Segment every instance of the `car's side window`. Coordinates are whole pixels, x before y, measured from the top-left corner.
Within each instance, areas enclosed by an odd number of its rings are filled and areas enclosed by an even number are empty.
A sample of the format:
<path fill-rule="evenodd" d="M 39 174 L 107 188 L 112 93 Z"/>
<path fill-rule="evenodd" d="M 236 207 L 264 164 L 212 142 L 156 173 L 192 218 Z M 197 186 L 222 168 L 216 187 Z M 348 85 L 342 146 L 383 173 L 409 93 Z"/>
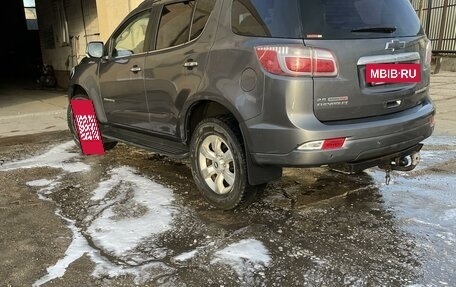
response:
<path fill-rule="evenodd" d="M 248 36 L 264 37 L 269 36 L 269 32 L 266 25 L 263 20 L 260 16 L 258 11 L 253 8 L 251 4 L 247 5 L 249 1 L 237 0 L 233 1 L 231 23 L 233 32 L 239 35 Z M 267 1 L 263 1 L 261 5 L 257 5 L 267 11 L 271 2 Z"/>
<path fill-rule="evenodd" d="M 145 42 L 147 26 L 149 21 L 150 15 L 150 11 L 144 11 L 137 15 L 122 29 L 113 37 L 113 42 L 112 57 L 123 57 L 145 52 L 144 46 Z"/>
<path fill-rule="evenodd" d="M 156 45 L 157 50 L 163 49 L 179 45 L 188 42 L 190 30 L 190 24 L 195 3 L 195 1 L 187 1 L 183 2 L 166 5 L 163 8 L 162 12 L 157 36 Z"/>
<path fill-rule="evenodd" d="M 196 39 L 202 32 L 204 28 L 215 5 L 216 0 L 198 0 L 196 6 L 193 18 L 191 32 L 190 40 Z"/>

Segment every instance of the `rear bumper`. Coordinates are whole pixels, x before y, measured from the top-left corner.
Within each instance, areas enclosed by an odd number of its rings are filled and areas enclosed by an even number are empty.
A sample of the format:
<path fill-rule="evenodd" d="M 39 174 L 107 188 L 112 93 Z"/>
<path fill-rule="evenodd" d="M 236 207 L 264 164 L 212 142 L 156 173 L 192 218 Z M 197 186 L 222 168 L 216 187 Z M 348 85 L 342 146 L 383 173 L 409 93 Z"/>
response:
<path fill-rule="evenodd" d="M 299 118 L 292 118 L 295 128 L 281 128 L 276 126 L 254 125 L 249 128 L 250 140 L 254 146 L 260 149 L 266 147 L 274 149 L 269 152 L 258 152 L 251 149 L 251 156 L 256 163 L 262 165 L 275 165 L 287 167 L 316 167 L 324 165 L 357 162 L 375 159 L 401 152 L 417 145 L 432 134 L 434 128 L 433 124 L 434 108 L 431 102 L 427 101 L 421 105 L 412 109 L 391 115 L 363 121 L 350 121 L 333 124 L 325 124 L 316 120 L 314 116 L 306 115 Z M 298 150 L 299 146 L 306 142 L 339 137 L 346 137 L 346 142 L 343 148 L 329 151 L 314 150 L 308 151 Z"/>
<path fill-rule="evenodd" d="M 403 158 L 414 154 L 419 153 L 424 144 L 419 144 L 409 148 L 395 153 L 380 157 L 354 162 L 330 165 L 331 168 L 348 173 L 356 173 L 365 170 L 365 169 L 378 166 L 384 168 L 388 168 L 400 170 L 399 168 L 395 168 L 390 164 L 394 161 L 399 158 Z M 411 170 L 415 167 L 411 165 L 410 170 Z"/>

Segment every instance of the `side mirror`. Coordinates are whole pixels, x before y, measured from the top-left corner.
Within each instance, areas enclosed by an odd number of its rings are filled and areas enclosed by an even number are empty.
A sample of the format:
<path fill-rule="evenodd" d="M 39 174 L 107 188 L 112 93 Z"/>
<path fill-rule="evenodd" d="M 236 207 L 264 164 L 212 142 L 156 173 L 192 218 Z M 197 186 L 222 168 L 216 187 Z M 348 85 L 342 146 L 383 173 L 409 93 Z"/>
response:
<path fill-rule="evenodd" d="M 92 58 L 101 58 L 103 55 L 104 46 L 103 42 L 89 42 L 87 48 L 87 54 Z"/>

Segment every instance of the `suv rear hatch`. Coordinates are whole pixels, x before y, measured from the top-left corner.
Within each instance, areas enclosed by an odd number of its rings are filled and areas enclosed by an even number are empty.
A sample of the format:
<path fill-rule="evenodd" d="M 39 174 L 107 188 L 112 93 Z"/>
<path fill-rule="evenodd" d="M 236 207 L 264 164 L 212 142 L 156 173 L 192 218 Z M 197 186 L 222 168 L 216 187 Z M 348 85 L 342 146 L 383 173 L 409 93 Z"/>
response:
<path fill-rule="evenodd" d="M 309 0 L 305 1 L 295 0 L 233 0 L 233 30 L 236 34 L 273 38 L 303 39 L 303 47 L 283 45 L 282 39 L 279 46 L 267 46 L 257 47 L 257 55 L 264 68 L 269 72 L 283 75 L 312 77 L 314 82 L 313 106 L 316 117 L 323 122 L 365 118 L 398 112 L 419 105 L 428 95 L 426 88 L 429 84 L 430 47 L 429 42 L 424 34 L 417 16 L 408 0 Z M 370 84 L 366 83 L 365 74 L 366 64 L 395 63 L 413 63 L 421 65 L 421 83 Z M 236 21 L 243 18 L 250 24 L 243 25 L 243 21 Z M 322 69 L 315 67 L 322 63 Z M 238 28 L 236 22 L 242 23 Z"/>
<path fill-rule="evenodd" d="M 299 1 L 302 22 L 304 42 L 306 46 L 322 48 L 332 51 L 338 63 L 338 75 L 333 78 L 314 78 L 314 111 L 317 118 L 322 121 L 330 121 L 362 118 L 387 114 L 404 110 L 419 105 L 428 94 L 421 89 L 428 86 L 429 72 L 425 64 L 426 49 L 428 42 L 423 32 L 418 18 L 409 1 L 405 0 L 315 0 L 311 1 Z M 383 83 L 367 84 L 365 76 L 366 64 L 380 64 L 383 63 L 393 64 L 402 63 L 410 63 L 421 64 L 421 83 L 403 83 L 387 84 Z"/>

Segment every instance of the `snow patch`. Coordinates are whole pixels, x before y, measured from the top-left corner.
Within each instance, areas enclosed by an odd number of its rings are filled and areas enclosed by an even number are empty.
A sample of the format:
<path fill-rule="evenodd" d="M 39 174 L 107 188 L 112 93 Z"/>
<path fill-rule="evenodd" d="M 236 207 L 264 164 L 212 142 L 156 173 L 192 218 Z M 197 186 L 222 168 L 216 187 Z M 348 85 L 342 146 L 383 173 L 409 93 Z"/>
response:
<path fill-rule="evenodd" d="M 52 201 L 47 196 L 53 193 L 60 184 L 60 182 L 61 176 L 58 176 L 52 180 L 43 179 L 31 181 L 25 184 L 31 187 L 40 187 L 42 188 L 38 190 L 37 194 L 39 198 L 40 199 L 46 201 Z"/>
<path fill-rule="evenodd" d="M 128 204 L 134 208 L 141 208 L 146 211 L 139 216 L 124 216 L 116 214 L 115 208 L 117 205 L 112 205 L 107 208 L 96 218 L 92 222 L 88 228 L 87 231 L 96 245 L 116 256 L 121 257 L 138 246 L 144 239 L 152 237 L 171 229 L 171 223 L 173 219 L 174 209 L 172 205 L 174 199 L 171 190 L 146 178 L 135 174 L 133 170 L 127 167 L 122 167 L 111 170 L 112 177 L 106 181 L 101 183 L 94 194 L 94 198 L 101 198 L 101 195 L 109 192 L 108 187 L 114 187 L 121 183 L 128 183 L 133 190 L 133 197 L 126 202 L 122 202 L 122 206 Z"/>
<path fill-rule="evenodd" d="M 446 210 L 441 217 L 442 220 L 447 221 L 452 221 L 454 222 L 456 218 L 456 208 L 453 209 L 447 210 Z"/>
<path fill-rule="evenodd" d="M 66 251 L 64 257 L 55 264 L 47 269 L 47 274 L 35 282 L 32 286 L 34 287 L 38 287 L 57 278 L 61 278 L 65 273 L 70 264 L 74 262 L 83 256 L 87 254 L 96 266 L 91 275 L 98 278 L 105 277 L 113 278 L 125 275 L 130 275 L 134 277 L 135 284 L 141 284 L 147 281 L 147 280 L 166 275 L 172 274 L 175 270 L 169 267 L 165 264 L 160 262 L 154 262 L 142 265 L 143 266 L 131 266 L 124 264 L 115 264 L 109 261 L 102 256 L 99 251 L 91 247 L 82 233 L 80 229 L 75 226 L 75 222 L 63 216 L 59 210 L 55 214 L 66 221 L 68 226 L 72 232 L 72 241 Z"/>
<path fill-rule="evenodd" d="M 214 255 L 215 258 L 211 261 L 211 264 L 219 263 L 229 265 L 236 273 L 239 277 L 243 278 L 262 270 L 269 266 L 271 259 L 269 252 L 261 241 L 254 239 L 246 239 L 238 242 L 234 243 L 223 249 L 218 251 Z"/>
<path fill-rule="evenodd" d="M 420 162 L 414 171 L 427 169 L 428 168 L 434 166 L 440 166 L 445 163 L 448 162 L 456 160 L 456 150 L 440 151 L 434 151 L 426 150 L 420 152 L 421 158 Z"/>
<path fill-rule="evenodd" d="M 173 273 L 174 269 L 161 262 L 155 262 L 140 264 L 146 260 L 128 252 L 135 248 L 145 239 L 161 233 L 170 229 L 170 225 L 173 218 L 174 209 L 172 205 L 173 199 L 171 190 L 136 174 L 133 169 L 126 167 L 121 167 L 112 170 L 110 179 L 100 183 L 98 187 L 94 192 L 94 198 L 103 199 L 102 194 L 106 195 L 115 187 L 122 183 L 127 183 L 132 189 L 132 194 L 128 197 L 122 193 L 116 199 L 105 202 L 102 210 L 93 221 L 86 221 L 89 225 L 87 232 L 95 244 L 104 252 L 109 252 L 118 257 L 129 257 L 128 261 L 113 263 L 101 255 L 99 250 L 90 246 L 82 230 L 75 226 L 75 222 L 63 216 L 58 209 L 56 215 L 65 220 L 72 233 L 72 241 L 66 251 L 64 257 L 53 266 L 47 268 L 47 274 L 35 282 L 33 286 L 40 286 L 54 279 L 63 277 L 69 265 L 86 254 L 96 265 L 92 275 L 96 277 L 108 276 L 112 278 L 124 275 L 133 275 L 136 284 L 140 284 L 154 278 Z M 49 200 L 46 195 L 52 192 L 59 183 L 58 178 L 54 181 L 44 180 L 29 181 L 30 186 L 44 187 L 39 191 L 40 199 Z M 146 212 L 133 216 L 119 216 L 115 211 L 115 207 L 120 205 L 135 208 L 141 207 Z"/>
<path fill-rule="evenodd" d="M 194 250 L 192 251 L 186 252 L 174 257 L 173 260 L 176 262 L 184 262 L 189 260 L 196 256 L 198 252 L 198 250 Z"/>
<path fill-rule="evenodd" d="M 45 179 L 39 179 L 41 180 L 36 180 L 27 182 L 26 185 L 32 187 L 43 187 L 51 185 L 53 182 L 53 181 Z"/>
<path fill-rule="evenodd" d="M 33 284 L 34 287 L 42 285 L 54 279 L 62 277 L 65 273 L 69 265 L 87 253 L 91 254 L 94 250 L 88 246 L 86 239 L 82 235 L 79 230 L 75 225 L 74 222 L 66 218 L 61 215 L 60 211 L 57 211 L 55 214 L 66 221 L 68 226 L 72 232 L 72 241 L 69 246 L 65 252 L 64 258 L 60 259 L 55 265 L 47 268 L 47 274 L 38 280 Z"/>
<path fill-rule="evenodd" d="M 109 179 L 100 183 L 93 193 L 92 200 L 98 202 L 89 209 L 94 212 L 83 221 L 88 227 L 87 232 L 76 227 L 75 222 L 63 216 L 60 210 L 56 210 L 55 214 L 64 220 L 72 233 L 72 240 L 63 257 L 52 266 L 47 269 L 47 274 L 35 282 L 32 286 L 40 286 L 57 278 L 64 276 L 68 266 L 86 254 L 96 264 L 92 275 L 96 277 L 116 277 L 126 275 L 132 275 L 137 285 L 152 279 L 171 274 L 176 271 L 162 262 L 147 261 L 134 253 L 127 253 L 135 248 L 146 239 L 150 239 L 170 229 L 175 209 L 172 204 L 174 199 L 171 190 L 150 180 L 136 174 L 132 168 L 122 167 L 111 170 Z M 91 166 L 80 162 L 80 154 L 69 151 L 75 147 L 74 142 L 70 141 L 53 147 L 44 154 L 24 160 L 4 164 L 0 167 L 0 171 L 46 167 L 57 168 L 63 172 L 51 180 L 45 179 L 40 179 L 27 182 L 27 186 L 39 188 L 38 195 L 41 200 L 53 201 L 47 196 L 57 190 L 64 173 L 90 172 Z M 122 189 L 114 198 L 106 198 L 107 194 L 124 184 L 128 189 L 125 193 Z M 117 257 L 118 261 L 112 262 L 101 254 L 99 250 L 121 257 L 127 257 L 127 261 Z M 99 249 L 91 247 L 85 236 L 86 232 Z M 167 250 L 158 247 L 152 251 L 156 254 L 166 254 Z M 120 208 L 125 214 L 118 214 L 116 207 Z"/>
<path fill-rule="evenodd" d="M 107 180 L 100 183 L 97 188 L 93 191 L 93 195 L 91 198 L 92 201 L 98 201 L 104 199 L 107 194 L 117 185 L 121 182 L 121 177 L 120 179 L 119 174 L 114 173 L 114 175 L 112 171 L 109 173 L 111 174 L 111 178 Z"/>
<path fill-rule="evenodd" d="M 424 141 L 422 142 L 427 146 L 456 146 L 456 136 L 432 136 Z"/>
<path fill-rule="evenodd" d="M 11 162 L 3 164 L 0 168 L 0 170 L 5 171 L 20 169 L 28 169 L 32 168 L 45 167 L 58 168 L 62 169 L 66 172 L 71 173 L 90 171 L 90 166 L 80 162 L 73 160 L 76 158 L 80 157 L 79 153 L 75 153 L 67 151 L 75 147 L 75 143 L 72 141 L 71 141 L 55 146 L 45 153 L 41 155 L 27 159 L 15 162 Z"/>

